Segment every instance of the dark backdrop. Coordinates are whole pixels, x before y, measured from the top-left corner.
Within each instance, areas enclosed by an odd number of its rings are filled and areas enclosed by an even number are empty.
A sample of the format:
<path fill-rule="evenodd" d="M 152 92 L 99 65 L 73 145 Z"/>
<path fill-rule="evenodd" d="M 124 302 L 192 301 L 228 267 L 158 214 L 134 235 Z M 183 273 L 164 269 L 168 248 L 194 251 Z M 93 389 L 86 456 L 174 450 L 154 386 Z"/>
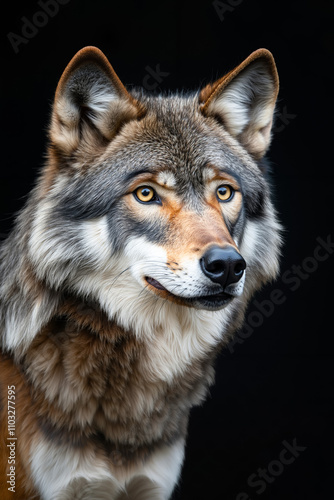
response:
<path fill-rule="evenodd" d="M 333 377 L 332 274 L 334 255 L 330 242 L 333 237 L 332 218 L 333 160 L 330 151 L 333 143 L 331 126 L 333 75 L 330 65 L 334 54 L 333 19 L 333 3 L 329 0 L 282 2 L 239 0 L 184 2 L 170 0 L 166 2 L 125 0 L 121 3 L 99 0 L 62 0 L 59 11 L 40 16 L 41 8 L 37 1 L 6 3 L 2 11 L 1 94 L 2 150 L 0 201 L 0 230 L 3 238 L 12 226 L 14 213 L 22 206 L 43 161 L 50 107 L 57 82 L 64 68 L 76 51 L 86 45 L 96 45 L 104 51 L 124 83 L 159 89 L 195 88 L 222 75 L 239 63 L 253 50 L 263 46 L 272 51 L 277 62 L 281 83 L 275 136 L 269 155 L 272 164 L 276 204 L 286 231 L 280 279 L 257 295 L 249 309 L 246 328 L 236 342 L 224 350 L 218 358 L 216 383 L 205 405 L 193 411 L 190 423 L 185 466 L 175 500 L 218 499 L 241 500 L 259 498 L 281 500 L 327 499 L 333 497 L 333 444 L 332 439 L 333 409 L 332 405 Z M 25 28 L 24 40 L 19 39 L 27 19 L 40 26 Z"/>

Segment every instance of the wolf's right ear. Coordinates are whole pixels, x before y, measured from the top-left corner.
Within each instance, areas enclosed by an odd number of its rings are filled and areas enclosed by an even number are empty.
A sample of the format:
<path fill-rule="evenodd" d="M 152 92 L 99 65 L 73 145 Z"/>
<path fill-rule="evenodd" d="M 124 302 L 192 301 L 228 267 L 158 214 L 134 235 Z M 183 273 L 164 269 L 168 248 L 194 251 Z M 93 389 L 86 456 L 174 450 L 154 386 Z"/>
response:
<path fill-rule="evenodd" d="M 95 47 L 85 47 L 76 54 L 66 68 L 57 86 L 54 103 L 50 131 L 50 137 L 52 145 L 65 154 L 70 155 L 80 147 L 87 153 L 96 151 L 99 147 L 112 139 L 122 125 L 126 122 L 140 117 L 144 111 L 140 104 L 129 94 L 121 82 L 104 54 Z"/>

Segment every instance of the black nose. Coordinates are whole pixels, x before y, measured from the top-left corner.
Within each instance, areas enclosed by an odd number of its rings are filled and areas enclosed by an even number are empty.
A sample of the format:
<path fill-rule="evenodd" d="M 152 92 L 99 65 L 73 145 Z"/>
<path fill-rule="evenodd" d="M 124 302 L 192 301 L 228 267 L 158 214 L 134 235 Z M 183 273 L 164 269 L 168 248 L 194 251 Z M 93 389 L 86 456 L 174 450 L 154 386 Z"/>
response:
<path fill-rule="evenodd" d="M 218 283 L 223 287 L 226 287 L 231 284 L 236 282 L 241 278 L 246 267 L 246 263 L 240 254 L 232 247 L 226 247 L 224 248 L 215 246 L 208 249 L 200 260 L 201 267 L 205 275 L 210 278 L 213 282 Z"/>

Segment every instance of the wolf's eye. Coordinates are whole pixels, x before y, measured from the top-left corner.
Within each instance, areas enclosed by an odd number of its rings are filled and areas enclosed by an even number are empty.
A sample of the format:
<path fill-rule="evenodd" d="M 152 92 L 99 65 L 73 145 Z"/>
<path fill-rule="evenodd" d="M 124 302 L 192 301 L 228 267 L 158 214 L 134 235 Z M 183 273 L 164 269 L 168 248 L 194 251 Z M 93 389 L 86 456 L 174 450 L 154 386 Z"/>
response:
<path fill-rule="evenodd" d="M 231 199 L 232 199 L 234 192 L 233 188 L 228 185 L 222 185 L 218 187 L 216 192 L 217 194 L 218 201 L 222 201 L 225 202 L 230 200 Z"/>
<path fill-rule="evenodd" d="M 137 188 L 134 193 L 134 194 L 138 201 L 142 202 L 143 203 L 147 203 L 152 201 L 156 201 L 158 198 L 153 188 L 152 188 L 148 186 L 144 186 Z"/>

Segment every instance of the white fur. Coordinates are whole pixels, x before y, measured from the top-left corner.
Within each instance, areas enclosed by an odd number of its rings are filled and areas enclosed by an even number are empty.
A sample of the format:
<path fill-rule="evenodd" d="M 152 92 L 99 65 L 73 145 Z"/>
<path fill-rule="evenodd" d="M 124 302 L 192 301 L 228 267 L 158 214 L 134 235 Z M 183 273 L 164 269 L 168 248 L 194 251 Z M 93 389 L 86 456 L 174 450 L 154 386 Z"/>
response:
<path fill-rule="evenodd" d="M 170 446 L 166 446 L 154 453 L 141 470 L 139 470 L 139 474 L 142 474 L 147 477 L 160 486 L 163 495 L 161 498 L 164 500 L 168 500 L 174 489 L 174 488 L 178 481 L 181 471 L 182 464 L 184 459 L 184 451 L 185 443 L 183 439 Z"/>
<path fill-rule="evenodd" d="M 110 487 L 110 500 L 118 498 L 116 492 L 120 493 L 127 490 L 127 485 L 131 483 L 132 478 L 139 476 L 145 476 L 156 484 L 161 494 L 161 500 L 168 500 L 179 478 L 184 457 L 184 440 L 182 439 L 170 446 L 165 446 L 153 453 L 146 462 L 130 469 L 121 468 L 116 473 L 112 474 L 106 460 L 92 452 L 74 449 L 70 446 L 53 444 L 40 438 L 33 443 L 31 451 L 31 467 L 33 480 L 39 491 L 43 500 L 69 499 L 67 491 L 71 491 L 74 498 L 82 499 L 80 481 L 75 488 L 70 486 L 74 479 L 84 478 L 89 486 L 90 482 L 102 496 L 103 491 L 99 483 L 105 487 Z"/>
<path fill-rule="evenodd" d="M 82 231 L 82 240 L 88 257 L 100 267 L 106 264 L 110 258 L 112 250 L 111 244 L 108 235 L 108 224 L 107 217 L 100 217 L 102 218 L 88 220 L 81 223 Z"/>
<path fill-rule="evenodd" d="M 6 348 L 10 350 L 22 346 L 28 346 L 32 341 L 40 329 L 48 320 L 52 315 L 54 309 L 50 309 L 46 314 L 45 309 L 49 305 L 42 300 L 41 302 L 37 302 L 25 316 L 20 315 L 19 305 L 7 315 L 4 332 Z"/>
<path fill-rule="evenodd" d="M 108 467 L 105 462 L 94 454 L 90 454 L 80 449 L 76 450 L 71 445 L 67 446 L 58 446 L 48 441 L 39 439 L 33 445 L 31 451 L 31 468 L 33 480 L 41 494 L 43 500 L 54 500 L 61 491 L 65 489 L 74 478 L 84 477 L 92 481 L 108 479 L 115 479 L 112 475 Z"/>
<path fill-rule="evenodd" d="M 176 184 L 176 180 L 175 177 L 172 172 L 167 171 L 163 171 L 159 173 L 157 177 L 157 182 L 163 186 L 164 186 L 171 189 L 171 188 L 175 188 Z"/>
<path fill-rule="evenodd" d="M 102 114 L 106 113 L 109 109 L 110 103 L 118 98 L 118 96 L 111 86 L 97 81 L 89 90 L 89 95 L 88 104 L 94 111 L 94 115 L 91 117 L 93 121 L 96 114 Z"/>

